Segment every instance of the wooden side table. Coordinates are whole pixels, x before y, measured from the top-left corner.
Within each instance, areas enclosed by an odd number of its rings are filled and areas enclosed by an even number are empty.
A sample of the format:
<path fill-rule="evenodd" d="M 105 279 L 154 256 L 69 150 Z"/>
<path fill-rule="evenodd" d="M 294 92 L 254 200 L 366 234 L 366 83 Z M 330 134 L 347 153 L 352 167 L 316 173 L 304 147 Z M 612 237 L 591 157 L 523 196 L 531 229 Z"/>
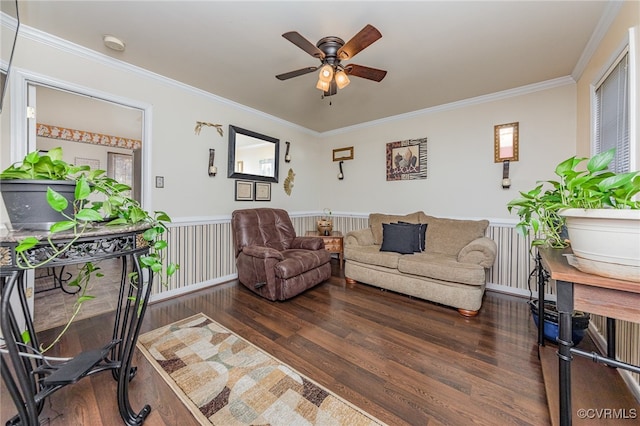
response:
<path fill-rule="evenodd" d="M 572 311 L 577 310 L 631 322 L 640 322 L 640 286 L 635 282 L 607 278 L 582 272 L 568 264 L 564 254 L 570 254 L 569 250 L 551 249 L 539 249 L 542 265 L 550 273 L 550 278 L 556 280 L 557 288 L 557 302 L 559 334 L 557 351 L 543 350 L 539 351 L 552 423 L 553 425 L 570 426 L 575 416 L 577 424 L 591 419 L 590 413 L 602 408 L 618 413 L 624 418 L 635 419 L 640 406 L 630 393 L 620 393 L 618 387 L 609 387 L 610 382 L 622 379 L 613 369 L 592 367 L 593 361 L 640 374 L 640 366 L 618 361 L 615 356 L 615 333 L 607 333 L 608 356 L 603 356 L 573 347 L 572 336 Z M 572 365 L 576 362 L 574 354 L 590 361 L 585 380 L 572 377 Z"/>
<path fill-rule="evenodd" d="M 344 267 L 343 266 L 344 257 L 343 240 L 343 236 L 342 232 L 338 231 L 334 231 L 328 236 L 320 234 L 318 231 L 307 231 L 305 236 L 314 236 L 321 237 L 324 242 L 326 250 L 331 253 L 335 253 L 339 255 L 340 268 Z"/>

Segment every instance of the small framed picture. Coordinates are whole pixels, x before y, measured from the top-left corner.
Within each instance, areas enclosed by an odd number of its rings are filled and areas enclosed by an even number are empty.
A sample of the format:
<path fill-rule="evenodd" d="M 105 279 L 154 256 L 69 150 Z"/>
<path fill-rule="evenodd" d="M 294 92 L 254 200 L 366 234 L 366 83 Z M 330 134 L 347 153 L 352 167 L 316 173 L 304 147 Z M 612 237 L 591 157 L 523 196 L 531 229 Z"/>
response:
<path fill-rule="evenodd" d="M 255 182 L 255 201 L 271 201 L 271 183 L 267 182 Z"/>
<path fill-rule="evenodd" d="M 253 201 L 254 197 L 254 186 L 252 181 L 236 180 L 235 183 L 235 201 Z"/>
<path fill-rule="evenodd" d="M 392 142 L 386 144 L 386 180 L 389 181 L 427 179 L 427 138 Z"/>
<path fill-rule="evenodd" d="M 333 161 L 341 161 L 354 159 L 354 147 L 352 146 L 350 147 L 335 149 L 333 149 Z"/>

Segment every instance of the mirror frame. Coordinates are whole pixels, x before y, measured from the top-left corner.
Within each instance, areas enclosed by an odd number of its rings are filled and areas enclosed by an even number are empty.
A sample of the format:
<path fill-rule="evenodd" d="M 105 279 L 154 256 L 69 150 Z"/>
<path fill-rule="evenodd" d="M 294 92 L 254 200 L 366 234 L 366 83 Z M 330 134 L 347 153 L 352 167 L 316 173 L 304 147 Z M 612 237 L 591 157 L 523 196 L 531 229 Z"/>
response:
<path fill-rule="evenodd" d="M 229 125 L 228 168 L 228 178 L 252 180 L 257 181 L 271 182 L 278 183 L 279 159 L 279 139 L 268 136 L 232 125 Z M 269 142 L 274 144 L 274 177 L 243 173 L 239 172 L 235 172 L 236 154 L 236 134 L 240 134 L 263 141 Z"/>
<path fill-rule="evenodd" d="M 519 122 L 514 122 L 512 123 L 502 124 L 494 126 L 494 162 L 497 163 L 502 162 L 506 160 L 513 161 L 518 161 L 519 157 Z M 512 130 L 512 135 L 511 146 L 513 153 L 513 155 L 509 157 L 502 157 L 500 151 L 500 129 L 511 128 Z"/>

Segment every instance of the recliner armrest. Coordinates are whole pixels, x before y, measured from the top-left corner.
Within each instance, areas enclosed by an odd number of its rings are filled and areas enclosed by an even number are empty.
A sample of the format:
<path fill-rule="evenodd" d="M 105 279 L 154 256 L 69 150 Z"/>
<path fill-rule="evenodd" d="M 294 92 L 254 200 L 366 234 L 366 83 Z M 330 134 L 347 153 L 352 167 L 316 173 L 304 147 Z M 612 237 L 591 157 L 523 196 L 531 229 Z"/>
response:
<path fill-rule="evenodd" d="M 291 249 L 321 250 L 324 249 L 324 242 L 322 238 L 318 237 L 314 237 L 312 236 L 308 237 L 296 236 L 291 243 Z"/>
<path fill-rule="evenodd" d="M 277 250 L 269 247 L 252 245 L 254 246 L 246 246 L 242 248 L 242 252 L 248 256 L 259 258 L 274 258 L 280 260 L 284 259 L 283 255 Z"/>
<path fill-rule="evenodd" d="M 486 268 L 493 266 L 497 253 L 497 245 L 493 240 L 487 237 L 482 237 L 472 241 L 462 248 L 457 257 L 458 262 L 465 263 L 470 263 L 477 264 Z"/>
<path fill-rule="evenodd" d="M 345 246 L 366 246 L 375 244 L 375 240 L 371 228 L 365 228 L 360 230 L 351 231 L 346 234 L 344 241 Z"/>

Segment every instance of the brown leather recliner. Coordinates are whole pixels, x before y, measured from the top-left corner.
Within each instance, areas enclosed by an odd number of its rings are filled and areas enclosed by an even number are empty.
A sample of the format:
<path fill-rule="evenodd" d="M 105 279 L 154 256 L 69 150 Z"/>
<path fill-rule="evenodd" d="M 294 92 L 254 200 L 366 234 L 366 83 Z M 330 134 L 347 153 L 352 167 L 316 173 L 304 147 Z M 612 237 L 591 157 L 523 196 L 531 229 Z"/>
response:
<path fill-rule="evenodd" d="M 272 301 L 289 299 L 326 280 L 331 276 L 330 253 L 325 250 L 323 240 L 318 237 L 297 237 L 288 214 L 285 210 L 268 208 L 251 209 L 237 210 L 233 212 L 231 222 L 239 281 L 252 291 Z"/>

